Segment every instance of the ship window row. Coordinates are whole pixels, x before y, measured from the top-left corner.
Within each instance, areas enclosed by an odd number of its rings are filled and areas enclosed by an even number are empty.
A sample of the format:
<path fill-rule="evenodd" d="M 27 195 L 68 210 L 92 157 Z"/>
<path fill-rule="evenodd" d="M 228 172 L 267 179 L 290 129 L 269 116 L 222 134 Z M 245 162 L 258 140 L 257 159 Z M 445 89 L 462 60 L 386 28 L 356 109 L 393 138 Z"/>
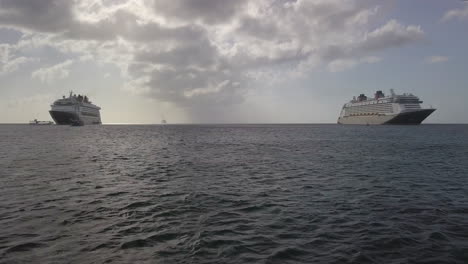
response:
<path fill-rule="evenodd" d="M 352 106 L 355 107 L 379 107 L 392 106 L 392 104 L 388 103 L 384 103 L 386 104 L 370 104 L 364 105 Z"/>
<path fill-rule="evenodd" d="M 347 112 L 352 113 L 362 113 L 371 112 L 388 113 L 392 113 L 393 111 L 393 109 L 361 109 L 357 110 L 347 110 Z"/>
<path fill-rule="evenodd" d="M 392 106 L 392 104 L 390 103 L 374 103 L 372 104 L 365 104 L 355 105 L 349 106 L 350 108 L 359 107 L 363 107 L 374 106 L 379 107 L 388 106 Z"/>
<path fill-rule="evenodd" d="M 99 114 L 92 113 L 86 112 L 81 112 L 82 115 L 88 116 L 99 117 Z"/>
<path fill-rule="evenodd" d="M 387 104 L 392 103 L 391 100 L 378 100 L 376 101 L 374 100 L 372 101 L 356 102 L 347 104 L 348 107 L 359 106 L 372 105 Z"/>
<path fill-rule="evenodd" d="M 395 102 L 402 104 L 418 104 L 422 102 L 418 99 L 399 99 Z"/>
<path fill-rule="evenodd" d="M 347 112 L 354 113 L 371 112 L 382 112 L 389 113 L 393 112 L 393 109 L 347 109 Z"/>
<path fill-rule="evenodd" d="M 404 107 L 406 108 L 419 109 L 421 108 L 419 104 L 405 104 Z"/>
<path fill-rule="evenodd" d="M 393 108 L 391 104 L 386 104 L 388 105 L 381 105 L 383 106 L 375 105 L 369 105 L 358 107 L 353 107 L 347 108 L 345 114 L 348 115 L 354 114 L 373 113 L 393 113 Z"/>
<path fill-rule="evenodd" d="M 89 109 L 96 110 L 96 107 L 91 106 L 81 105 L 82 109 L 83 108 Z"/>
<path fill-rule="evenodd" d="M 349 110 L 354 111 L 362 111 L 377 110 L 388 111 L 392 111 L 393 109 L 392 105 L 388 104 L 386 105 L 369 105 L 356 107 L 352 107 L 348 108 Z"/>
<path fill-rule="evenodd" d="M 346 110 L 345 115 L 358 114 L 371 113 L 376 114 L 374 113 L 381 114 L 385 114 L 389 113 L 388 114 L 392 113 L 392 111 L 347 111 Z"/>
<path fill-rule="evenodd" d="M 364 105 L 352 107 L 349 108 L 385 108 L 390 107 L 391 109 L 392 105 L 390 104 L 377 104 L 373 105 Z"/>
<path fill-rule="evenodd" d="M 385 111 L 391 111 L 394 109 L 391 107 L 368 107 L 364 108 L 351 108 L 346 110 L 353 111 L 370 111 L 374 110 Z"/>

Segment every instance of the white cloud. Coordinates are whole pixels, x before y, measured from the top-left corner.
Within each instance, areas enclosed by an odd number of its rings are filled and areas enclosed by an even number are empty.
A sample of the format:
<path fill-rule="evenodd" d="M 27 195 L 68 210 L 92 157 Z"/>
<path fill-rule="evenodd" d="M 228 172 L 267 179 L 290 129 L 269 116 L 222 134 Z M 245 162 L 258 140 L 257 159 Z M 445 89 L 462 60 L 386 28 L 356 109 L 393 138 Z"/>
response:
<path fill-rule="evenodd" d="M 244 8 L 247 2 L 246 0 L 173 0 L 169 1 L 165 0 L 154 0 L 154 8 L 157 13 L 164 17 L 177 20 L 181 23 L 186 23 L 186 21 L 198 21 L 209 24 L 216 23 L 224 23 L 232 19 L 237 13 L 243 11 L 240 9 Z"/>
<path fill-rule="evenodd" d="M 0 62 L 4 63 L 4 62 L 8 61 L 8 60 L 10 56 L 10 45 L 8 44 L 0 44 Z"/>
<path fill-rule="evenodd" d="M 420 26 L 416 26 L 412 25 L 408 26 L 404 26 L 395 20 L 389 20 L 386 24 L 379 28 L 365 35 L 365 39 L 359 46 L 356 50 L 360 52 L 378 51 L 390 47 L 397 47 L 403 45 L 421 40 L 424 36 L 424 32 L 422 30 Z"/>
<path fill-rule="evenodd" d="M 468 19 L 468 5 L 465 5 L 463 8 L 450 10 L 445 13 L 441 20 L 441 21 L 445 22 L 450 20 L 455 19 L 461 20 Z"/>
<path fill-rule="evenodd" d="M 425 62 L 430 64 L 446 62 L 450 59 L 449 58 L 445 56 L 430 56 L 425 59 Z"/>
<path fill-rule="evenodd" d="M 371 64 L 376 63 L 381 61 L 381 58 L 373 56 L 368 56 L 370 57 L 365 57 L 358 60 L 354 59 L 341 59 L 335 60 L 329 63 L 327 67 L 329 71 L 334 72 L 338 72 L 350 69 L 360 64 L 366 63 L 367 64 Z"/>
<path fill-rule="evenodd" d="M 43 104 L 47 104 L 53 101 L 56 97 L 56 95 L 52 94 L 36 94 L 38 95 L 33 95 L 24 97 L 20 97 L 12 100 L 8 102 L 8 107 L 26 107 L 32 104 L 43 103 Z"/>
<path fill-rule="evenodd" d="M 338 72 L 346 70 L 352 68 L 358 64 L 358 61 L 350 59 L 340 59 L 332 61 L 328 65 L 328 70 L 332 72 Z"/>
<path fill-rule="evenodd" d="M 381 61 L 383 60 L 379 57 L 373 56 L 368 56 L 370 57 L 366 57 L 360 60 L 363 62 L 371 64 L 380 62 Z"/>
<path fill-rule="evenodd" d="M 68 78 L 70 71 L 69 67 L 72 65 L 73 61 L 71 60 L 67 60 L 67 61 L 45 68 L 41 68 L 33 72 L 31 76 L 34 78 L 38 79 L 42 82 L 50 84 L 57 80 Z"/>
<path fill-rule="evenodd" d="M 36 58 L 18 57 L 13 59 L 12 59 L 3 64 L 2 65 L 0 72 L 1 73 L 3 74 L 10 73 L 17 71 L 20 67 L 20 66 L 31 62 L 36 62 L 40 60 Z"/>
<path fill-rule="evenodd" d="M 13 45 L 5 44 L 0 44 L 0 74 L 7 74 L 12 73 L 16 71 L 23 65 L 33 62 L 38 62 L 39 60 L 38 58 L 26 57 L 22 56 L 18 56 L 17 51 L 17 47 Z"/>

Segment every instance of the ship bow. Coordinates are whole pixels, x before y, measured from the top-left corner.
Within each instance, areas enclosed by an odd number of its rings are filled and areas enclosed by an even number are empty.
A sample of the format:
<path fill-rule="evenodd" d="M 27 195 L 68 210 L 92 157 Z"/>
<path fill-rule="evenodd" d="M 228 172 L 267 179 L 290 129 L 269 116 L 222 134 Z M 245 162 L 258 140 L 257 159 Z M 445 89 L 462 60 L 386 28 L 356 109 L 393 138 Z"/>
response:
<path fill-rule="evenodd" d="M 424 109 L 420 110 L 401 113 L 385 123 L 385 124 L 404 125 L 417 125 L 422 123 L 429 115 L 433 113 L 436 109 Z"/>
<path fill-rule="evenodd" d="M 55 111 L 49 111 L 50 114 L 53 119 L 57 125 L 70 125 L 77 121 L 78 120 L 80 120 L 77 114 L 69 112 Z"/>

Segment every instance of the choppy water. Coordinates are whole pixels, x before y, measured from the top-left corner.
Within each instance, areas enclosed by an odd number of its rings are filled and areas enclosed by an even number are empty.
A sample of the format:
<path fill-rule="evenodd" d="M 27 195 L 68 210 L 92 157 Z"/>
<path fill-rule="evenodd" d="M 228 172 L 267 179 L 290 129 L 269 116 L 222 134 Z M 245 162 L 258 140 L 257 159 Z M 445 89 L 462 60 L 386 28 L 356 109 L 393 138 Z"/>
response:
<path fill-rule="evenodd" d="M 5 263 L 468 263 L 468 126 L 458 125 L 387 126 L 290 125 L 264 126 L 88 126 L 82 127 L 1 125 L 0 131 L 0 262 Z"/>

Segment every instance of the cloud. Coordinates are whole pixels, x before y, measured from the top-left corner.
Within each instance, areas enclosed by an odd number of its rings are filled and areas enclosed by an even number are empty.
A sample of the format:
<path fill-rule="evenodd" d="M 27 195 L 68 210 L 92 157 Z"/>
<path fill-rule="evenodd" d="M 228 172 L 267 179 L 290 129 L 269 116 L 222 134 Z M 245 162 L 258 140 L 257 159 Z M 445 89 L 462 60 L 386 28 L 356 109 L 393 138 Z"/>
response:
<path fill-rule="evenodd" d="M 328 70 L 332 72 L 337 72 L 346 70 L 352 68 L 358 64 L 358 61 L 350 59 L 340 59 L 332 61 L 328 65 Z"/>
<path fill-rule="evenodd" d="M 59 32 L 70 25 L 73 16 L 72 11 L 73 1 L 51 0 L 43 0 L 39 1 L 29 0 L 1 0 L 0 3 L 1 13 L 0 20 L 0 24 L 17 28 L 26 28 L 34 31 L 47 32 Z"/>
<path fill-rule="evenodd" d="M 382 59 L 380 57 L 372 56 L 368 56 L 370 57 L 366 57 L 362 59 L 361 58 L 361 62 L 367 63 L 370 64 L 376 63 L 381 61 Z"/>
<path fill-rule="evenodd" d="M 373 31 L 368 34 L 366 34 L 365 39 L 362 43 L 359 48 L 360 51 L 375 51 L 384 49 L 390 47 L 396 47 L 420 40 L 424 37 L 424 33 L 420 26 L 404 26 L 399 23 L 395 20 L 391 20 L 383 26 Z"/>
<path fill-rule="evenodd" d="M 362 58 L 358 60 L 352 59 L 341 59 L 335 60 L 329 63 L 327 67 L 330 72 L 338 72 L 350 69 L 360 64 L 371 64 L 376 63 L 381 61 L 381 58 L 373 56 L 369 56 L 369 57 Z"/>
<path fill-rule="evenodd" d="M 243 0 L 173 0 L 169 1 L 165 0 L 154 0 L 154 8 L 157 14 L 164 17 L 177 20 L 183 23 L 187 21 L 198 21 L 209 24 L 214 23 L 223 23 L 227 22 L 235 16 L 245 6 L 247 1 Z"/>
<path fill-rule="evenodd" d="M 425 59 L 425 62 L 429 64 L 439 63 L 446 62 L 450 59 L 449 58 L 445 56 L 430 56 Z"/>
<path fill-rule="evenodd" d="M 18 70 L 22 65 L 32 62 L 36 62 L 40 60 L 36 58 L 18 57 L 13 59 L 12 59 L 5 63 L 0 66 L 2 66 L 0 72 L 1 74 L 5 74 L 14 72 Z"/>
<path fill-rule="evenodd" d="M 17 107 L 27 107 L 31 105 L 32 104 L 36 104 L 38 103 L 43 104 L 47 104 L 51 102 L 55 99 L 56 99 L 56 95 L 54 94 L 35 94 L 37 95 L 25 96 L 21 97 L 11 100 L 7 103 L 9 108 L 10 107 L 14 108 Z"/>
<path fill-rule="evenodd" d="M 0 75 L 12 73 L 16 71 L 23 65 L 33 62 L 37 62 L 40 60 L 37 58 L 19 56 L 17 51 L 17 47 L 13 45 L 5 44 L 0 44 Z"/>
<path fill-rule="evenodd" d="M 41 82 L 49 84 L 54 82 L 54 81 L 67 78 L 69 75 L 70 71 L 69 67 L 73 64 L 72 60 L 67 60 L 67 61 L 45 68 L 41 68 L 33 72 L 31 76 L 41 81 Z"/>
<path fill-rule="evenodd" d="M 37 47 L 41 45 L 55 49 L 68 56 L 88 62 L 113 64 L 121 70 L 122 77 L 126 79 L 126 89 L 138 94 L 173 103 L 183 108 L 204 107 L 208 105 L 224 105 L 240 102 L 257 83 L 266 83 L 270 80 L 261 76 L 283 76 L 287 78 L 296 78 L 320 67 L 336 72 L 346 70 L 362 64 L 379 62 L 378 52 L 415 43 L 424 38 L 424 31 L 418 25 L 404 25 L 396 20 L 386 21 L 382 24 L 375 24 L 381 8 L 359 0 L 225 0 L 123 0 L 119 1 L 89 0 L 64 1 L 60 0 L 0 0 L 0 26 L 14 28 L 27 34 L 21 40 L 23 46 Z M 31 75 L 45 83 L 69 76 L 71 60 L 51 67 L 42 67 Z M 285 73 L 286 68 L 295 74 Z"/>
<path fill-rule="evenodd" d="M 445 13 L 441 20 L 443 22 L 445 22 L 454 19 L 463 20 L 468 19 L 468 5 L 465 5 L 463 8 L 450 10 Z"/>

